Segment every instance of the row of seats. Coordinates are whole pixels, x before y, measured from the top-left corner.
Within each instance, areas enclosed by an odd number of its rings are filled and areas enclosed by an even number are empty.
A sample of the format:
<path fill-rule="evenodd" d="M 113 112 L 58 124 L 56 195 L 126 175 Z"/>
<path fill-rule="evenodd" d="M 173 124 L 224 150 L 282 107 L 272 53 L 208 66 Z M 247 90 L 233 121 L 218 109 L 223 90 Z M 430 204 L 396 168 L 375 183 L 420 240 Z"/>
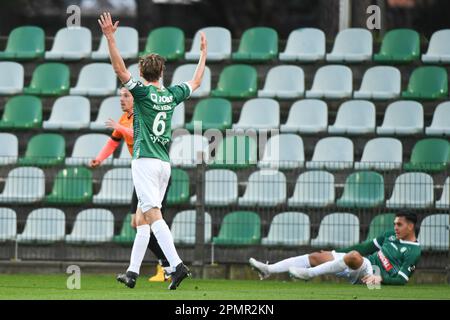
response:
<path fill-rule="evenodd" d="M 204 32 L 208 40 L 208 61 L 217 61 L 231 59 L 237 61 L 264 62 L 278 58 L 278 34 L 275 29 L 264 27 L 255 27 L 247 29 L 242 35 L 238 50 L 232 53 L 232 39 L 230 31 L 222 27 L 207 27 L 196 31 L 190 51 L 185 53 L 185 35 L 181 29 L 174 27 L 162 27 L 152 30 L 148 35 L 144 51 L 139 52 L 139 38 L 137 30 L 131 27 L 119 27 L 116 32 L 116 41 L 120 54 L 126 59 L 135 58 L 139 55 L 156 52 L 170 61 L 182 59 L 197 60 L 200 52 L 200 31 Z M 404 63 L 420 60 L 421 43 L 419 33 L 410 29 L 395 29 L 385 33 L 379 53 L 373 55 L 373 40 L 372 33 L 366 29 L 358 28 L 351 28 L 340 31 L 336 37 L 332 51 L 326 55 L 326 41 L 324 32 L 314 28 L 301 28 L 291 32 L 288 38 L 285 51 L 279 54 L 280 61 L 290 61 L 313 62 L 323 60 L 334 62 L 360 62 L 373 60 L 382 63 Z M 104 60 L 109 58 L 106 38 L 102 37 L 98 50 L 92 53 L 92 38 L 91 31 L 84 27 L 61 28 L 56 34 L 51 50 L 45 52 L 45 34 L 42 28 L 35 26 L 22 26 L 11 31 L 5 51 L 0 52 L 0 59 L 27 60 L 43 57 L 47 60 L 77 60 L 85 58 Z M 424 63 L 445 63 L 450 61 L 450 29 L 435 31 L 431 38 L 427 53 L 421 56 Z"/>
<path fill-rule="evenodd" d="M 316 239 L 311 239 L 310 234 L 311 223 L 308 215 L 301 212 L 283 212 L 274 216 L 267 236 L 261 239 L 261 220 L 257 213 L 249 211 L 236 211 L 226 215 L 223 220 L 217 237 L 212 237 L 212 228 L 211 215 L 205 211 L 204 222 L 204 239 L 206 244 L 211 242 L 215 245 L 252 245 L 256 244 L 284 246 L 295 246 L 310 245 L 316 247 L 343 247 L 355 244 L 360 241 L 360 226 L 358 217 L 350 213 L 333 213 L 325 216 L 321 222 Z M 69 243 L 88 243 L 114 242 L 122 244 L 133 243 L 136 232 L 130 225 L 130 215 L 126 216 L 123 222 L 120 234 L 114 237 L 114 218 L 112 213 L 105 209 L 89 209 L 81 211 L 77 216 L 71 234 L 65 235 L 65 215 L 62 210 L 54 208 L 43 208 L 33 210 L 28 216 L 24 230 L 21 234 L 17 234 L 16 213 L 10 208 L 0 208 L 0 241 L 15 240 L 20 243 L 50 243 L 58 241 L 65 241 Z M 449 214 L 436 214 L 425 217 L 421 224 L 418 240 L 424 250 L 449 250 Z M 191 245 L 195 243 L 196 215 L 195 210 L 186 210 L 176 214 L 172 222 L 171 230 L 175 243 L 180 244 Z M 367 239 L 371 239 L 386 231 L 393 229 L 394 213 L 375 216 L 370 225 Z"/>
<path fill-rule="evenodd" d="M 287 180 L 282 172 L 270 169 L 263 169 L 252 173 L 249 177 L 244 195 L 238 198 L 238 177 L 234 171 L 223 169 L 206 170 L 205 183 L 205 204 L 209 206 L 225 206 L 237 204 L 243 207 L 270 207 L 287 204 L 291 207 L 324 207 L 335 205 L 345 208 L 371 208 L 378 207 L 399 208 L 403 207 L 414 208 L 450 208 L 449 177 L 445 181 L 440 200 L 435 202 L 433 178 L 425 173 L 413 172 L 400 174 L 396 179 L 390 199 L 385 202 L 385 184 L 383 176 L 378 173 L 370 171 L 355 172 L 348 176 L 344 185 L 344 191 L 340 199 L 335 199 L 335 180 L 333 174 L 325 171 L 307 171 L 298 176 L 292 196 L 287 200 Z M 73 204 L 88 203 L 113 205 L 118 204 L 130 204 L 133 187 L 131 168 L 117 168 L 107 171 L 103 176 L 99 194 L 93 195 L 91 171 L 85 168 L 67 168 L 57 172 L 50 195 L 45 196 L 45 175 L 41 169 L 34 167 L 19 167 L 10 171 L 6 180 L 4 189 L 0 196 L 0 203 L 32 203 L 42 201 L 51 204 Z M 172 183 L 168 190 L 168 205 L 188 203 L 190 194 L 190 182 L 188 174 L 183 170 L 172 168 Z M 195 194 L 190 199 L 191 204 L 196 204 L 197 198 Z"/>
<path fill-rule="evenodd" d="M 348 66 L 340 65 L 327 65 L 319 68 L 316 72 L 311 89 L 305 91 L 305 77 L 303 69 L 298 66 L 288 65 L 276 66 L 270 69 L 266 76 L 264 88 L 259 91 L 257 85 L 258 76 L 255 67 L 243 64 L 225 66 L 220 75 L 216 90 L 211 90 L 211 70 L 206 66 L 203 82 L 199 89 L 194 93 L 192 97 L 202 97 L 209 96 L 235 98 L 242 98 L 258 96 L 284 99 L 307 98 L 318 98 L 339 99 L 352 97 L 362 99 L 393 99 L 401 97 L 407 99 L 440 99 L 448 97 L 448 78 L 446 70 L 442 67 L 432 66 L 417 67 L 411 74 L 408 85 L 405 91 L 401 92 L 401 74 L 397 68 L 389 66 L 378 66 L 368 69 L 365 73 L 359 90 L 353 93 L 353 72 Z M 48 96 L 72 95 L 101 96 L 114 95 L 117 91 L 117 78 L 112 67 L 109 63 L 91 63 L 82 67 L 75 87 L 70 88 L 70 71 L 67 65 L 60 63 L 42 63 L 34 70 L 29 87 L 24 87 L 24 70 L 21 64 L 14 62 L 0 62 L 0 94 L 16 94 L 21 93 Z M 177 84 L 191 79 L 196 68 L 196 64 L 187 64 L 178 67 L 174 73 L 171 84 Z M 135 79 L 140 79 L 138 65 L 134 64 L 129 67 L 130 72 Z"/>

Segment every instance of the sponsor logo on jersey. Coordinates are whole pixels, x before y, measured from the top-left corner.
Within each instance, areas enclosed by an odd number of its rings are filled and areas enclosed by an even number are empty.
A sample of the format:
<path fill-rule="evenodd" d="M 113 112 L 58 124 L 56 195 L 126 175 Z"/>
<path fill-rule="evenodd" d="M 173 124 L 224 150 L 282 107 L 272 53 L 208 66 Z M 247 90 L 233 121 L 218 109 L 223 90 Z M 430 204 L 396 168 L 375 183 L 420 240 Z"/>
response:
<path fill-rule="evenodd" d="M 150 99 L 155 103 L 172 103 L 173 101 L 173 96 L 158 96 L 157 94 L 153 93 L 150 94 Z"/>
<path fill-rule="evenodd" d="M 400 250 L 401 253 L 403 253 L 407 251 L 407 248 L 406 247 L 402 247 Z"/>
<path fill-rule="evenodd" d="M 150 135 L 150 138 L 153 143 L 159 142 L 160 143 L 163 145 L 166 145 L 170 140 L 165 138 L 159 137 L 152 135 Z"/>
<path fill-rule="evenodd" d="M 390 242 L 391 241 L 395 241 L 396 240 L 396 236 L 393 235 L 389 237 Z"/>
<path fill-rule="evenodd" d="M 378 256 L 382 264 L 383 268 L 387 271 L 389 271 L 393 269 L 393 267 L 388 258 L 386 258 L 382 252 L 381 253 L 381 249 L 379 252 L 378 250 Z"/>

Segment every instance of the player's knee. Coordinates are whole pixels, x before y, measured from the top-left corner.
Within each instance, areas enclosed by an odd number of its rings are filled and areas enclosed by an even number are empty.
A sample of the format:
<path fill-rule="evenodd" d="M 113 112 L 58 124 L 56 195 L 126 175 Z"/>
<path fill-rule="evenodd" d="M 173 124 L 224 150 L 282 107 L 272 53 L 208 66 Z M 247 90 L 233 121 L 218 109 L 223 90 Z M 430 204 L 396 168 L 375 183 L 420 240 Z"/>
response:
<path fill-rule="evenodd" d="M 348 266 L 353 269 L 358 269 L 361 265 L 363 261 L 363 259 L 359 252 L 355 251 L 351 251 L 344 256 L 344 261 L 346 264 Z"/>

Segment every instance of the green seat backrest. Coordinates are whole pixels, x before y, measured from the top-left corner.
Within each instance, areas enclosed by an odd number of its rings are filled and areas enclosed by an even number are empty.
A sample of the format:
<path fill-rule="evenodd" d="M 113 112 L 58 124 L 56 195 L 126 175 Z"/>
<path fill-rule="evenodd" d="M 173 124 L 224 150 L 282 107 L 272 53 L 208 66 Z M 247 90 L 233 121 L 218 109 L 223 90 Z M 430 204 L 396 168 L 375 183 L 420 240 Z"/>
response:
<path fill-rule="evenodd" d="M 47 197 L 47 201 L 53 203 L 70 204 L 81 203 L 89 201 L 92 199 L 92 174 L 89 169 L 82 167 L 75 167 L 73 168 L 67 168 L 59 171 L 55 179 L 51 194 Z"/>
<path fill-rule="evenodd" d="M 366 240 L 371 240 L 379 236 L 385 232 L 394 230 L 394 226 L 393 225 L 395 217 L 395 214 L 391 213 L 386 213 L 388 214 L 381 214 L 374 217 L 371 222 L 369 228 L 369 232 Z"/>
<path fill-rule="evenodd" d="M 185 38 L 184 33 L 181 29 L 174 27 L 162 27 L 152 30 L 148 36 L 146 45 L 145 50 L 142 54 L 156 53 L 162 56 L 168 60 L 175 60 L 184 57 L 185 49 Z"/>
<path fill-rule="evenodd" d="M 136 233 L 136 229 L 131 227 L 131 214 L 127 214 L 124 219 L 123 222 L 120 234 L 115 236 L 113 240 L 117 243 L 133 243 Z"/>
<path fill-rule="evenodd" d="M 194 121 L 201 121 L 203 130 L 207 130 L 212 128 L 222 130 L 226 129 L 231 128 L 232 122 L 232 107 L 230 101 L 222 98 L 208 98 L 202 100 L 196 105 L 191 123 L 186 124 L 186 128 L 191 131 L 195 130 L 194 129 Z"/>
<path fill-rule="evenodd" d="M 2 119 L 0 123 L 0 127 L 4 128 L 19 129 L 38 128 L 42 126 L 42 105 L 41 101 L 38 97 L 32 96 L 16 96 L 7 101 L 5 106 L 5 110 L 3 114 Z"/>
<path fill-rule="evenodd" d="M 446 69 L 441 67 L 433 66 L 427 66 L 423 67 L 420 67 L 414 70 L 410 77 L 406 94 L 402 95 L 407 97 L 410 96 L 414 98 L 442 98 L 448 96 L 448 79 Z"/>
<path fill-rule="evenodd" d="M 256 244 L 260 242 L 261 234 L 261 223 L 259 215 L 257 213 L 250 211 L 236 211 L 226 215 L 223 220 L 218 236 L 214 240 L 215 243 L 228 244 Z"/>
<path fill-rule="evenodd" d="M 343 196 L 337 203 L 339 206 L 358 207 L 360 208 L 377 206 L 382 204 L 384 200 L 384 179 L 379 173 L 368 171 L 354 172 L 346 179 Z"/>
<path fill-rule="evenodd" d="M 26 93 L 28 89 L 36 90 L 36 93 L 46 95 L 59 95 L 63 94 L 68 93 L 70 86 L 70 72 L 68 66 L 64 64 L 60 63 L 45 63 L 38 66 L 33 73 L 32 79 L 29 87 L 24 89 Z"/>
<path fill-rule="evenodd" d="M 214 95 L 219 96 L 220 94 L 223 96 L 237 97 L 241 96 L 244 97 L 252 95 L 252 96 L 256 95 L 257 89 L 257 73 L 256 69 L 250 66 L 246 65 L 239 64 L 225 67 L 221 73 L 219 79 L 217 87 L 215 91 Z"/>
<path fill-rule="evenodd" d="M 226 137 L 221 142 L 216 150 L 215 160 L 212 164 L 212 168 L 213 167 L 235 168 L 236 169 L 248 167 L 257 163 L 257 145 L 255 140 L 249 136 L 234 136 L 230 137 Z"/>
<path fill-rule="evenodd" d="M 65 157 L 65 141 L 63 136 L 59 134 L 44 133 L 33 136 L 28 143 L 25 155 L 26 156 L 18 161 L 22 165 L 50 165 L 63 164 Z"/>
<path fill-rule="evenodd" d="M 7 45 L 4 53 L 6 58 L 17 59 L 15 60 L 31 59 L 44 56 L 45 48 L 45 34 L 43 29 L 39 27 L 33 26 L 21 26 L 12 30 L 8 38 Z"/>
<path fill-rule="evenodd" d="M 187 172 L 176 168 L 172 168 L 171 173 L 171 184 L 168 191 L 167 200 L 167 205 L 174 205 L 184 203 L 186 203 L 189 199 L 190 190 L 189 179 Z"/>
<path fill-rule="evenodd" d="M 375 60 L 382 61 L 403 62 L 407 62 L 419 59 L 420 57 L 420 38 L 419 34 L 415 31 L 411 29 L 395 29 L 386 33 L 383 39 L 379 54 L 375 56 Z"/>
<path fill-rule="evenodd" d="M 278 55 L 278 34 L 274 29 L 265 27 L 255 27 L 247 30 L 243 34 L 239 45 L 238 52 L 241 53 L 267 53 L 273 55 Z"/>
<path fill-rule="evenodd" d="M 417 142 L 412 150 L 410 162 L 405 164 L 405 169 L 407 170 L 418 171 L 422 170 L 427 171 L 438 171 L 445 170 L 446 166 L 450 163 L 450 144 L 447 140 L 436 138 L 430 138 L 426 139 L 423 139 Z"/>

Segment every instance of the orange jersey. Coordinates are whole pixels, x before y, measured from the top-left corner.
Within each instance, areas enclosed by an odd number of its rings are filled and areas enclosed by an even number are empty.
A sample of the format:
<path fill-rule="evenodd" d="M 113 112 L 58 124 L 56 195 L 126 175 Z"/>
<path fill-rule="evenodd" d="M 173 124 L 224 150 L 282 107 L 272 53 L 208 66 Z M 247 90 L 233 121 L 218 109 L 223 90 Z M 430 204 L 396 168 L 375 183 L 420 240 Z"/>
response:
<path fill-rule="evenodd" d="M 129 151 L 132 156 L 133 154 L 133 137 L 125 136 L 120 132 L 118 130 L 114 130 L 111 135 L 113 140 L 119 140 L 124 139 Z M 121 125 L 127 128 L 133 129 L 133 114 L 129 116 L 127 112 L 125 112 L 121 117 L 118 122 Z"/>

